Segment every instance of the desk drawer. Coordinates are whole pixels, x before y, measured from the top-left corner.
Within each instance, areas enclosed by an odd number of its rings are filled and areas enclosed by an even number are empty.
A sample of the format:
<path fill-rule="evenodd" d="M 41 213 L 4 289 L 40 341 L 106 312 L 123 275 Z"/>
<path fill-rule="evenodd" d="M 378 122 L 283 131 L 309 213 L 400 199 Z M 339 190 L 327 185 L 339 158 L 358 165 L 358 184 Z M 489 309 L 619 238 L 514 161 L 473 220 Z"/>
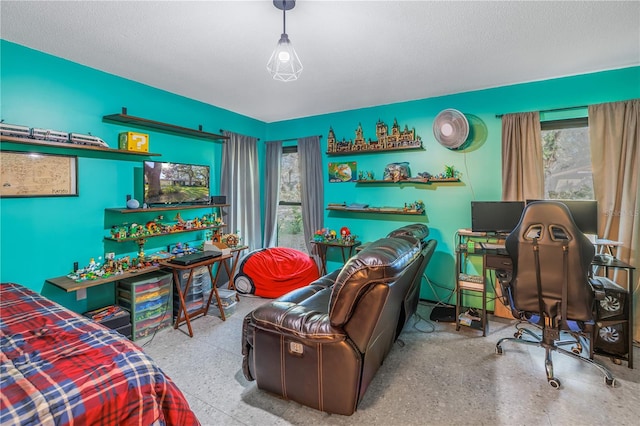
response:
<path fill-rule="evenodd" d="M 498 269 L 511 270 L 513 269 L 512 265 L 512 261 L 510 257 L 502 255 L 488 254 L 485 257 L 485 267 L 488 269 Z"/>

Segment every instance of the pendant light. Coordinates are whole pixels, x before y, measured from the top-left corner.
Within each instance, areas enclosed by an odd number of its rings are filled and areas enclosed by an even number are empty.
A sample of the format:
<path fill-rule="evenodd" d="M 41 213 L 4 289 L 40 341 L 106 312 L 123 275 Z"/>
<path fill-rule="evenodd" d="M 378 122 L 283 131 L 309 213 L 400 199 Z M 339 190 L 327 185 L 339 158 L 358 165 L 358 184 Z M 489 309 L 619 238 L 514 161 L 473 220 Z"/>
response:
<path fill-rule="evenodd" d="M 292 45 L 286 32 L 286 10 L 292 9 L 295 5 L 295 0 L 273 0 L 274 6 L 283 11 L 283 32 L 278 43 L 269 60 L 267 65 L 267 69 L 274 79 L 285 82 L 297 80 L 301 73 L 303 68 L 299 58 Z"/>

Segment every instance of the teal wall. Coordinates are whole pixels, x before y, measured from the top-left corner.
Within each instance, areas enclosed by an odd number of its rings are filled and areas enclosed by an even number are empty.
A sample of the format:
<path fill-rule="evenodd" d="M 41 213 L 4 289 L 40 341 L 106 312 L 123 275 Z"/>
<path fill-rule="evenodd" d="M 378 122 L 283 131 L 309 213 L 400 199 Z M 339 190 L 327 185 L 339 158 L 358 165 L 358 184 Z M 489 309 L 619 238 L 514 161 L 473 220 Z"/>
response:
<path fill-rule="evenodd" d="M 640 67 L 625 69 L 464 93 L 273 123 L 267 127 L 267 136 L 270 140 L 321 134 L 323 151 L 327 148 L 326 140 L 329 128 L 333 128 L 337 139 L 353 139 L 358 123 L 362 124 L 365 138 L 375 139 L 375 126 L 378 118 L 391 126 L 395 117 L 402 128 L 406 125 L 414 128 L 423 141 L 424 151 L 406 151 L 340 156 L 324 156 L 323 162 L 356 161 L 358 170 L 374 171 L 377 178 L 381 178 L 384 168 L 388 163 L 405 161 L 410 163 L 412 174 L 424 171 L 434 174 L 442 172 L 445 165 L 454 165 L 462 174 L 462 184 L 437 184 L 426 186 L 357 185 L 353 183 L 325 183 L 325 202 L 356 202 L 379 206 L 402 206 L 406 201 L 423 200 L 426 206 L 425 217 L 326 212 L 325 226 L 336 230 L 346 225 L 365 242 L 381 237 L 398 226 L 417 221 L 425 222 L 431 230 L 431 237 L 438 240 L 436 252 L 427 269 L 427 275 L 438 294 L 434 295 L 427 283 L 423 282 L 421 296 L 429 300 L 456 301 L 450 295 L 454 286 L 455 259 L 453 254 L 455 245 L 454 236 L 457 229 L 470 227 L 470 200 L 499 200 L 501 195 L 501 121 L 496 114 L 571 107 L 630 99 L 640 97 Z M 434 139 L 432 128 L 434 117 L 444 108 L 454 108 L 463 112 L 470 121 L 473 141 L 468 148 L 461 151 L 451 151 L 439 145 Z M 585 108 L 565 113 L 544 113 L 542 119 L 585 115 Z M 334 253 L 328 270 L 339 267 L 339 253 Z"/>
<path fill-rule="evenodd" d="M 431 282 L 444 288 L 434 296 L 427 284 L 423 284 L 422 298 L 446 300 L 453 286 L 455 230 L 470 226 L 470 200 L 499 200 L 501 195 L 501 124 L 496 114 L 578 106 L 640 97 L 640 67 L 517 85 L 361 109 L 267 124 L 244 116 L 98 71 L 2 40 L 0 78 L 1 118 L 10 123 L 98 135 L 115 148 L 118 133 L 132 128 L 102 122 L 102 115 L 117 113 L 125 105 L 129 114 L 192 128 L 202 124 L 205 131 L 217 133 L 220 128 L 269 140 L 321 135 L 324 152 L 329 127 L 333 127 L 337 138 L 353 139 L 358 123 L 362 124 L 366 138 L 374 138 L 375 123 L 379 118 L 391 126 L 395 117 L 403 128 L 406 124 L 421 136 L 425 150 L 335 157 L 323 156 L 323 166 L 335 161 L 356 161 L 359 170 L 373 170 L 379 178 L 386 164 L 408 160 L 413 174 L 423 171 L 440 174 L 445 165 L 454 165 L 462 174 L 462 184 L 436 184 L 428 186 L 357 186 L 353 183 L 325 183 L 325 203 L 342 201 L 396 206 L 420 199 L 426 203 L 426 216 L 409 216 L 326 213 L 325 226 L 334 229 L 347 226 L 364 241 L 371 241 L 404 224 L 421 221 L 429 225 L 432 237 L 438 240 L 438 247 L 427 271 Z M 66 293 L 44 282 L 48 278 L 65 275 L 76 260 L 82 264 L 105 253 L 105 208 L 124 206 L 126 194 L 137 193 L 135 173 L 140 173 L 141 158 L 126 159 L 79 155 L 79 197 L 0 199 L 0 267 L 1 281 L 20 282 L 77 311 L 89 309 L 109 298 L 114 289 L 108 285 L 90 289 L 88 301 L 76 302 L 74 293 Z M 161 160 L 212 165 L 213 192 L 219 184 L 221 144 L 145 130 L 139 130 L 150 134 L 150 151 L 162 154 Z M 438 145 L 433 138 L 432 127 L 434 117 L 444 108 L 458 108 L 470 119 L 474 140 L 470 147 L 462 151 L 450 151 Z M 331 258 L 329 269 L 336 269 L 339 264 L 336 252 Z M 3 143 L 3 149 L 15 149 L 11 145 Z"/>
<path fill-rule="evenodd" d="M 265 133 L 265 123 L 223 109 L 179 96 L 4 41 L 0 45 L 1 72 L 0 77 L 1 118 L 8 123 L 80 133 L 90 133 L 100 137 L 112 147 L 116 148 L 118 134 L 123 131 L 138 131 L 150 134 L 150 151 L 163 155 L 151 159 L 211 165 L 212 194 L 218 192 L 220 179 L 221 143 L 102 122 L 103 115 L 119 113 L 122 107 L 128 107 L 128 114 L 195 129 L 201 124 L 205 131 L 216 133 L 223 129 L 260 137 Z M 105 255 L 105 215 L 105 208 L 125 206 L 126 194 L 140 196 L 143 157 L 127 156 L 124 161 L 121 156 L 84 154 L 37 148 L 41 151 L 78 155 L 78 197 L 50 198 L 4 198 L 0 200 L 1 220 L 0 270 L 2 282 L 19 282 L 77 311 L 90 309 L 113 296 L 113 286 L 106 285 L 88 289 L 88 300 L 77 302 L 75 292 L 67 293 L 44 281 L 48 278 L 62 276 L 71 271 L 75 260 L 83 267 L 92 258 Z M 147 247 L 167 243 L 161 238 L 149 240 Z M 26 149 L 22 146 L 3 143 L 2 149 Z M 136 250 L 135 244 L 122 250 Z M 185 234 L 186 240 L 193 234 Z"/>

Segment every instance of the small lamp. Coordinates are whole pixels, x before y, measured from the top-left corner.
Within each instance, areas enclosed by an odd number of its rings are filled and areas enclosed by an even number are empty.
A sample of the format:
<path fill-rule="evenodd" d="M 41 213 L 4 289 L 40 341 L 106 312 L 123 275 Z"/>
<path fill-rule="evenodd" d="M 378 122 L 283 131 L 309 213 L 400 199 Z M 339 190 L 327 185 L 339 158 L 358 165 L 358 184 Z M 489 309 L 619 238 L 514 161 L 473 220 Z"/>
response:
<path fill-rule="evenodd" d="M 283 11 L 283 32 L 278 43 L 271 56 L 267 64 L 267 69 L 274 79 L 285 82 L 297 80 L 303 69 L 301 62 L 286 33 L 286 10 L 292 9 L 295 5 L 295 0 L 273 0 L 274 6 Z"/>

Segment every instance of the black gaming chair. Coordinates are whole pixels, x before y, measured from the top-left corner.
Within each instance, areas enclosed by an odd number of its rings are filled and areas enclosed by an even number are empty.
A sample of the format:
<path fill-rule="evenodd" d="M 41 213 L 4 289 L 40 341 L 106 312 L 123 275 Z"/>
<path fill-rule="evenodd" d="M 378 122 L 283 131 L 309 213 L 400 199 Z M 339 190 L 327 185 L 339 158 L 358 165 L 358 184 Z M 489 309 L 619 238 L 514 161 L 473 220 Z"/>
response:
<path fill-rule="evenodd" d="M 551 352 L 557 351 L 593 365 L 600 369 L 605 375 L 605 383 L 613 387 L 616 381 L 606 368 L 592 359 L 592 349 L 589 356 L 582 356 L 584 346 L 590 338 L 596 318 L 594 302 L 596 298 L 601 298 L 603 294 L 596 294 L 590 282 L 591 265 L 595 252 L 594 247 L 585 235 L 577 228 L 567 207 L 562 203 L 550 201 L 539 201 L 528 204 L 523 212 L 519 223 L 506 239 L 506 248 L 512 260 L 513 270 L 511 274 L 502 271 L 498 274 L 503 291 L 515 317 L 524 320 L 517 325 L 517 331 L 514 338 L 503 338 L 496 343 L 496 353 L 503 354 L 502 342 L 509 341 L 544 347 L 546 352 L 545 368 L 548 382 L 555 388 L 560 388 L 560 381 L 554 376 Z M 539 329 L 534 331 L 521 325 L 534 325 Z M 560 346 L 574 344 L 571 351 Z"/>

